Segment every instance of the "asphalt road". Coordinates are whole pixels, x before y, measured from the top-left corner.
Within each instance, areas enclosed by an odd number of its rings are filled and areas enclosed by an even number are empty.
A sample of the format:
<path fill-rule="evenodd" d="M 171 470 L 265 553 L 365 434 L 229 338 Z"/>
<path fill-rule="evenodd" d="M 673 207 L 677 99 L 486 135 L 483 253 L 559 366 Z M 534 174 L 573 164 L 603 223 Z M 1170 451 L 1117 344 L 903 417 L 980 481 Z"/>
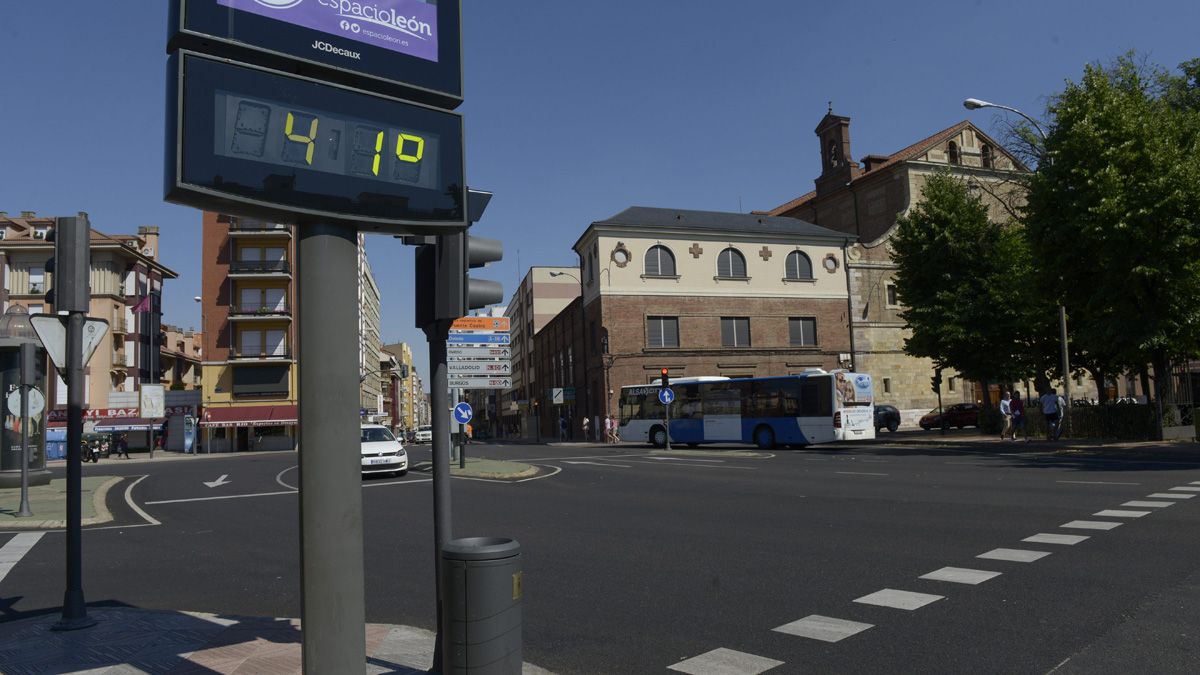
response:
<path fill-rule="evenodd" d="M 778 451 L 765 456 L 665 455 L 628 447 L 470 446 L 475 455 L 530 461 L 547 469 L 543 477 L 518 483 L 465 480 L 453 481 L 454 535 L 513 536 L 523 544 L 525 660 L 561 673 L 714 672 L 715 659 L 726 659 L 737 674 L 773 664 L 772 672 L 939 673 L 1194 672 L 1200 669 L 1195 607 L 1200 597 L 1200 496 L 1200 465 L 990 454 L 892 445 Z M 86 466 L 84 472 L 129 475 L 108 497 L 118 522 L 83 535 L 87 601 L 246 615 L 300 616 L 295 455 L 200 457 L 151 465 L 108 461 Z M 428 476 L 414 472 L 403 478 L 364 480 L 368 621 L 432 627 L 434 613 L 431 491 Z M 0 579 L 0 615 L 7 618 L 59 606 L 63 588 L 63 536 L 49 532 Z M 1111 530 L 1062 526 L 1078 520 L 1120 523 Z M 413 461 L 428 459 L 428 449 L 409 448 Z M 772 630 L 817 615 L 789 630 L 799 635 Z M 1022 540 L 1038 534 L 1057 535 L 1036 543 Z M 1088 537 L 1068 545 L 1061 535 Z M 229 482 L 208 488 L 222 474 Z"/>

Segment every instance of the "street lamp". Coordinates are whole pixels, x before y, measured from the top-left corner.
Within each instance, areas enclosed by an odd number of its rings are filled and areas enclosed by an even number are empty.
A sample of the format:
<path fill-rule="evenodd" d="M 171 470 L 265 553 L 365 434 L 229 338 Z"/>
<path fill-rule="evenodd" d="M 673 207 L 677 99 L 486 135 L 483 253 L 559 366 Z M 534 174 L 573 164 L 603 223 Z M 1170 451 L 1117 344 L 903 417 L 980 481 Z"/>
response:
<path fill-rule="evenodd" d="M 1064 397 L 1066 401 L 1064 412 L 1064 426 L 1069 420 L 1071 403 L 1070 390 L 1070 374 L 1065 306 L 1060 302 L 1059 311 L 1061 357 L 1063 376 Z M 1045 131 L 1035 119 L 1019 109 L 974 98 L 968 98 L 963 101 L 963 106 L 969 110 L 975 110 L 983 108 L 996 108 L 1011 112 L 1018 115 L 1028 121 L 1042 138 L 1043 144 L 1043 160 L 1049 163 L 1050 159 L 1045 153 L 1045 144 L 1048 140 Z"/>

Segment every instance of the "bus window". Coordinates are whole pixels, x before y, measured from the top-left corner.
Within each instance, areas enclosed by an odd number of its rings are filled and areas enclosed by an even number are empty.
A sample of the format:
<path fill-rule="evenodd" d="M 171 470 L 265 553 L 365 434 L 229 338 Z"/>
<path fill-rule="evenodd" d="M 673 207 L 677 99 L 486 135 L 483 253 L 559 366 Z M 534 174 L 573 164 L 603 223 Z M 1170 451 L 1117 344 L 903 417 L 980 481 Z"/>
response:
<path fill-rule="evenodd" d="M 706 417 L 722 415 L 742 416 L 742 386 L 749 383 L 730 381 L 723 381 L 710 384 L 707 392 L 703 393 L 703 409 Z"/>
<path fill-rule="evenodd" d="M 703 419 L 703 407 L 699 384 L 689 384 L 681 387 L 675 386 L 677 397 L 676 401 L 672 408 L 673 416 L 678 419 Z"/>
<path fill-rule="evenodd" d="M 810 377 L 802 380 L 800 386 L 800 399 L 801 417 L 828 417 L 833 415 L 833 393 L 830 378 L 826 377 Z"/>
<path fill-rule="evenodd" d="M 759 418 L 777 417 L 783 415 L 782 404 L 784 381 L 777 378 L 753 381 L 752 398 L 752 408 L 749 412 L 749 416 Z"/>

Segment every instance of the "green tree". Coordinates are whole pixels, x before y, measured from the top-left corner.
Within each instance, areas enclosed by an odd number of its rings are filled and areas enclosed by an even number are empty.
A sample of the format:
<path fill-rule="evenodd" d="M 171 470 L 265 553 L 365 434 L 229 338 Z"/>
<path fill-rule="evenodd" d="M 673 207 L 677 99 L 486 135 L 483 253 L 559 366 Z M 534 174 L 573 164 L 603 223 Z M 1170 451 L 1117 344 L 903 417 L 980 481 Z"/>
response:
<path fill-rule="evenodd" d="M 937 368 L 953 368 L 969 379 L 980 381 L 1013 381 L 1031 375 L 1045 358 L 1036 345 L 1043 343 L 1053 315 L 1041 316 L 1027 293 L 1026 282 L 1033 273 L 1033 258 L 1021 227 L 990 222 L 986 205 L 963 182 L 945 173 L 938 173 L 926 182 L 918 204 L 899 220 L 893 242 L 897 292 L 905 309 L 901 314 L 912 331 L 904 346 L 909 355 L 931 358 Z"/>
<path fill-rule="evenodd" d="M 1050 126 L 1043 160 L 1028 181 L 1029 193 L 1024 218 L 1045 293 L 1061 298 L 1067 307 L 1073 344 L 1093 373 L 1110 374 L 1124 369 L 1138 370 L 1151 362 L 1156 373 L 1166 373 L 1170 359 L 1196 355 L 1200 342 L 1200 94 L 1197 87 L 1200 62 L 1184 63 L 1182 77 L 1140 65 L 1130 53 L 1106 67 L 1090 64 L 1079 82 L 1070 82 L 1049 104 Z M 1156 378 L 1157 395 L 1162 395 L 1165 378 Z"/>

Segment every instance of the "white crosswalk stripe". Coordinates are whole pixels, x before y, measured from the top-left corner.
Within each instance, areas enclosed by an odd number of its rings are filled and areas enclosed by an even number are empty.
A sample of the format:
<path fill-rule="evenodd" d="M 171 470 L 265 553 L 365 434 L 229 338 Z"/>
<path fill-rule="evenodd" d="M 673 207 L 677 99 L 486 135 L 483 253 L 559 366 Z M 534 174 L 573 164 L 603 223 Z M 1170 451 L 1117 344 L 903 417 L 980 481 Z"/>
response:
<path fill-rule="evenodd" d="M 1179 486 L 1177 487 L 1170 488 L 1170 490 L 1186 492 L 1200 492 L 1200 487 L 1190 486 Z"/>
<path fill-rule="evenodd" d="M 1059 526 L 1062 528 L 1082 529 L 1105 530 L 1111 530 L 1123 524 L 1118 522 L 1079 520 L 1074 520 Z"/>
<path fill-rule="evenodd" d="M 944 567 L 919 577 L 921 579 L 973 585 L 980 584 L 1002 574 L 998 572 L 954 567 Z"/>
<path fill-rule="evenodd" d="M 1051 552 L 1018 549 L 1002 548 L 998 548 L 976 556 L 977 558 L 1017 562 L 1033 562 L 1049 555 Z"/>
<path fill-rule="evenodd" d="M 692 675 L 756 675 L 783 664 L 785 662 L 724 648 L 719 648 L 675 664 L 668 669 Z"/>
<path fill-rule="evenodd" d="M 944 598 L 944 596 L 885 588 L 869 595 L 858 598 L 854 602 L 859 603 L 906 610 L 914 610 Z"/>
<path fill-rule="evenodd" d="M 854 635 L 873 627 L 873 624 L 864 623 L 813 614 L 805 618 L 771 629 L 777 632 L 833 643 Z"/>
<path fill-rule="evenodd" d="M 1127 510 L 1107 509 L 1095 513 L 1092 515 L 1103 517 L 1116 517 L 1139 518 L 1150 514 L 1150 511 Z"/>
<path fill-rule="evenodd" d="M 15 566 L 44 535 L 44 532 L 18 533 L 2 547 L 0 547 L 0 581 L 2 581 Z"/>
<path fill-rule="evenodd" d="M 1174 505 L 1174 502 L 1149 501 L 1135 500 L 1123 503 L 1121 506 L 1147 508 L 1163 508 Z"/>
<path fill-rule="evenodd" d="M 1040 533 L 1024 539 L 1021 541 L 1032 543 L 1046 543 L 1051 544 L 1074 545 L 1091 538 L 1089 536 L 1047 533 Z"/>
<path fill-rule="evenodd" d="M 1153 493 L 1147 496 L 1150 498 L 1169 499 L 1191 499 L 1197 496 L 1196 494 L 1188 493 Z"/>

